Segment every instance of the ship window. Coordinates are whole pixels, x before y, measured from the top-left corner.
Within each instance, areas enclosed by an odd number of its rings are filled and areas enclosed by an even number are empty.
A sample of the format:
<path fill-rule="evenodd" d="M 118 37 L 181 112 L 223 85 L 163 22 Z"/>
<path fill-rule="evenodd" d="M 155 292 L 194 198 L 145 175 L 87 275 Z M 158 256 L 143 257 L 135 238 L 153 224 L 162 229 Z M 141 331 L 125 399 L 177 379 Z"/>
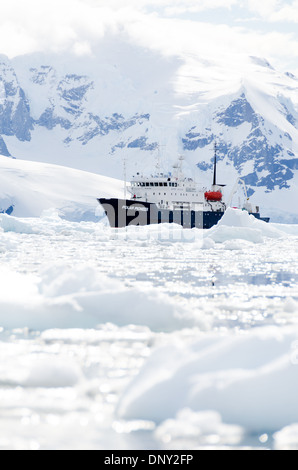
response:
<path fill-rule="evenodd" d="M 166 188 L 167 184 L 167 183 L 163 183 L 163 184 Z"/>
<path fill-rule="evenodd" d="M 158 185 L 158 183 L 155 182 L 154 185 L 156 188 Z"/>
<path fill-rule="evenodd" d="M 146 187 L 149 187 L 149 183 L 146 183 Z"/>
<path fill-rule="evenodd" d="M 163 186 L 163 183 L 159 183 L 159 186 Z"/>
<path fill-rule="evenodd" d="M 150 183 L 150 187 L 153 187 L 155 185 L 152 183 Z"/>

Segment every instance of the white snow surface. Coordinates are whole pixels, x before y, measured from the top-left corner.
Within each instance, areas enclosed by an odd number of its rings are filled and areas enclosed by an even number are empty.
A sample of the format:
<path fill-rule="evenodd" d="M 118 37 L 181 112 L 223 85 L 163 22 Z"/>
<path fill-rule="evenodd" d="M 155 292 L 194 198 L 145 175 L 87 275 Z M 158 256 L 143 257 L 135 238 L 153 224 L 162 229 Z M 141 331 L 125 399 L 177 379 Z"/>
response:
<path fill-rule="evenodd" d="M 75 169 L 45 163 L 16 160 L 0 156 L 0 209 L 5 209 L 13 203 L 14 207 L 14 215 L 21 217 L 39 217 L 44 210 L 55 208 L 63 217 L 74 220 L 82 220 L 86 219 L 96 220 L 96 212 L 99 206 L 96 197 L 120 197 L 123 193 L 123 183 L 119 180 Z"/>
<path fill-rule="evenodd" d="M 239 210 L 229 209 L 216 227 L 209 230 L 186 230 L 175 224 L 111 229 L 104 219 L 75 221 L 75 208 L 91 211 L 94 197 L 122 192 L 120 182 L 86 174 L 48 165 L 37 165 L 42 184 L 34 186 L 34 164 L 9 161 L 9 170 L 2 159 L 1 191 L 8 194 L 14 180 L 16 200 L 24 200 L 22 217 L 0 215 L 0 449 L 220 449 L 297 449 L 298 329 L 298 225 L 267 224 Z M 78 175 L 80 183 L 75 191 L 69 181 Z M 72 204 L 72 216 L 67 218 L 65 208 Z M 31 205 L 33 194 L 40 205 Z"/>

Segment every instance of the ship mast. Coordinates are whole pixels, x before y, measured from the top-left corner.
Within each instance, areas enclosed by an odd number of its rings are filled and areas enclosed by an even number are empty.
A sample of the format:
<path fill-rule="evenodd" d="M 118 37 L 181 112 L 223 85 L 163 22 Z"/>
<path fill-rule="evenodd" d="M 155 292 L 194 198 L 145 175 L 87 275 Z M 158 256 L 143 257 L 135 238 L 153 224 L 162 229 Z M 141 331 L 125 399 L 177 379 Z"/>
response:
<path fill-rule="evenodd" d="M 123 174 L 124 186 L 123 190 L 124 188 L 124 199 L 126 202 L 126 195 L 127 185 L 126 168 L 126 158 L 124 155 L 123 162 Z"/>
<path fill-rule="evenodd" d="M 217 167 L 217 145 L 215 140 L 214 147 L 214 167 L 213 182 L 213 186 L 216 186 L 216 181 L 217 173 L 216 175 Z"/>

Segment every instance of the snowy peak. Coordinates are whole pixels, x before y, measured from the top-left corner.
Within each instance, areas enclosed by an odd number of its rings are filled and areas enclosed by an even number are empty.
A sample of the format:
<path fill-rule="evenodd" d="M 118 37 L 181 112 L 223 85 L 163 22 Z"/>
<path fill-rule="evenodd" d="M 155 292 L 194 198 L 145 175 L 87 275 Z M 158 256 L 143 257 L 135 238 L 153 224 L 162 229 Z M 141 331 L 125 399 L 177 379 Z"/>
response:
<path fill-rule="evenodd" d="M 35 67 L 30 68 L 31 78 L 32 82 L 38 85 L 44 86 L 45 85 L 50 85 L 56 82 L 56 74 L 54 69 L 50 66 L 41 65 L 41 66 L 37 68 Z"/>
<path fill-rule="evenodd" d="M 260 123 L 260 116 L 255 112 L 252 106 L 249 102 L 244 91 L 238 97 L 233 99 L 227 107 L 221 112 L 220 111 L 216 114 L 215 118 L 217 122 L 224 125 L 228 127 L 238 127 L 245 123 L 249 123 L 251 125 L 251 129 L 258 127 Z"/>
<path fill-rule="evenodd" d="M 0 105 L 0 134 L 8 136 L 15 136 L 21 141 L 27 141 L 32 137 L 30 132 L 33 128 L 32 123 L 32 119 L 30 115 L 30 107 L 24 91 L 20 86 L 14 70 L 7 62 L 2 61 L 0 64 L 0 94 L 1 98 Z M 4 155 L 10 155 L 2 138 L 2 150 L 4 150 Z"/>
<path fill-rule="evenodd" d="M 281 96 L 274 104 L 272 111 L 264 113 L 271 116 L 270 121 L 258 113 L 248 99 L 246 93 L 242 90 L 240 96 L 233 98 L 228 106 L 219 105 L 210 118 L 210 125 L 202 131 L 196 126 L 191 128 L 183 139 L 184 150 L 193 152 L 198 148 L 202 149 L 209 148 L 209 155 L 211 155 L 211 147 L 217 142 L 219 160 L 224 160 L 228 159 L 232 165 L 245 180 L 250 188 L 249 193 L 253 194 L 256 187 L 264 187 L 266 191 L 272 191 L 277 187 L 281 189 L 290 187 L 290 181 L 294 176 L 293 170 L 298 167 L 298 161 L 293 150 L 296 150 L 297 134 L 297 115 L 292 104 Z M 203 171 L 212 167 L 212 162 L 203 160 L 198 163 L 198 167 Z M 283 126 L 287 131 L 281 130 Z M 288 125 L 283 125 L 285 120 Z"/>
<path fill-rule="evenodd" d="M 275 70 L 274 69 L 271 65 L 265 58 L 261 58 L 254 56 L 250 56 L 250 58 L 251 62 L 259 66 L 271 69 L 271 70 Z"/>
<path fill-rule="evenodd" d="M 31 75 L 30 80 L 42 90 L 35 90 L 37 97 L 42 93 L 44 100 L 43 109 L 39 109 L 40 116 L 36 116 L 35 123 L 48 129 L 52 129 L 58 125 L 65 129 L 72 127 L 72 121 L 77 119 L 84 111 L 84 105 L 87 100 L 86 95 L 89 89 L 93 87 L 93 82 L 87 77 L 74 74 L 67 74 L 61 77 L 58 76 L 56 71 L 53 67 L 44 65 L 37 68 L 30 68 Z"/>

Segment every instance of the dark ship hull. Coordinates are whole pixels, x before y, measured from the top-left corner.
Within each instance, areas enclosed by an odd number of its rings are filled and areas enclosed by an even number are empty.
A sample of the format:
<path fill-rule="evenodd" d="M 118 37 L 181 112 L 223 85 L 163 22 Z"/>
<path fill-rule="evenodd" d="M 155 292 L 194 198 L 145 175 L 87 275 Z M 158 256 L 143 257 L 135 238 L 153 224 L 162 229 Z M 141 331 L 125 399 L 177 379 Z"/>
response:
<path fill-rule="evenodd" d="M 175 223 L 180 225 L 184 228 L 193 228 L 208 229 L 217 224 L 224 214 L 224 211 L 196 211 L 183 208 L 172 210 L 158 208 L 156 204 L 143 201 L 120 199 L 113 198 L 109 199 L 101 198 L 97 200 L 103 208 L 108 218 L 111 227 L 116 228 L 131 226 L 141 226 L 164 223 Z M 252 213 L 255 217 L 268 223 L 270 218 L 261 218 L 259 213 Z"/>

